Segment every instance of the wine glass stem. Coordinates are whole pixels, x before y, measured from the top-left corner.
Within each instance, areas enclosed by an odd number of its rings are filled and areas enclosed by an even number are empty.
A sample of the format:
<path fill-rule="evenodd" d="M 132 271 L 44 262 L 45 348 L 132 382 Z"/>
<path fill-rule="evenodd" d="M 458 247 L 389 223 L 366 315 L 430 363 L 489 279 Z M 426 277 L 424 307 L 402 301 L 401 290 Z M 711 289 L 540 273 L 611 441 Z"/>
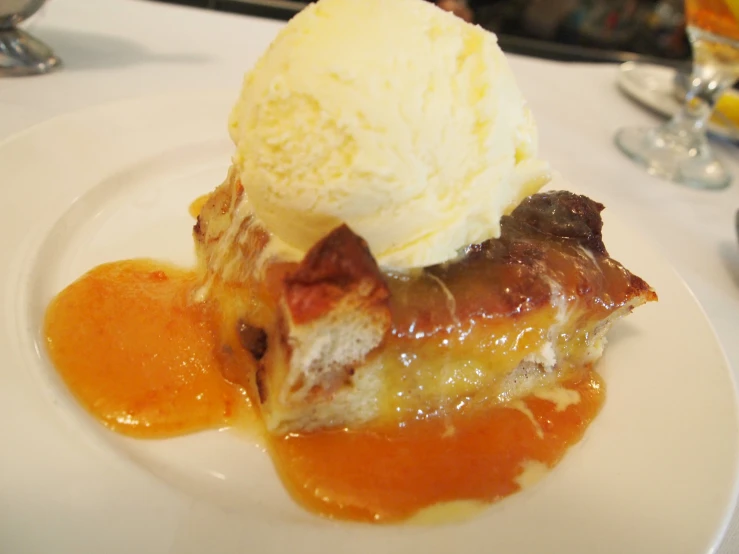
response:
<path fill-rule="evenodd" d="M 708 32 L 689 24 L 687 31 L 693 50 L 693 66 L 690 86 L 681 110 L 676 115 L 666 126 L 671 131 L 681 133 L 693 132 L 705 135 L 705 127 L 718 99 L 725 90 L 733 85 L 739 76 L 739 67 L 736 56 L 739 45 L 735 42 Z"/>
<path fill-rule="evenodd" d="M 711 114 L 718 99 L 725 89 L 731 86 L 737 77 L 733 74 L 727 74 L 714 67 L 696 64 L 694 66 L 691 81 L 691 85 L 681 109 L 666 126 L 672 131 L 679 134 L 688 133 L 705 133 L 705 126 Z"/>

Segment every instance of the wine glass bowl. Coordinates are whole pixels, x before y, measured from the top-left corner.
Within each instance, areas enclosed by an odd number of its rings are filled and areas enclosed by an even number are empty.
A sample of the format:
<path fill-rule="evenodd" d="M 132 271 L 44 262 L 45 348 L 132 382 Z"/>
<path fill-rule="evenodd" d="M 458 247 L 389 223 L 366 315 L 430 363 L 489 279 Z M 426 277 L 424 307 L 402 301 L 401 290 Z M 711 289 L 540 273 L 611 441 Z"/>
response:
<path fill-rule="evenodd" d="M 685 0 L 685 10 L 687 25 L 719 37 L 734 41 L 739 41 L 739 3 L 735 0 Z"/>
<path fill-rule="evenodd" d="M 0 0 L 0 76 L 20 76 L 46 73 L 60 66 L 60 61 L 49 47 L 23 30 L 17 28 L 18 24 L 36 13 L 47 0 Z"/>
<path fill-rule="evenodd" d="M 739 78 L 739 0 L 686 0 L 685 7 L 688 36 L 693 50 L 693 70 L 683 107 L 670 121 L 655 129 L 635 128 L 625 128 L 617 132 L 615 139 L 617 146 L 631 159 L 652 174 L 696 188 L 719 189 L 729 186 L 732 176 L 715 157 L 706 137 L 706 124 L 720 95 Z"/>

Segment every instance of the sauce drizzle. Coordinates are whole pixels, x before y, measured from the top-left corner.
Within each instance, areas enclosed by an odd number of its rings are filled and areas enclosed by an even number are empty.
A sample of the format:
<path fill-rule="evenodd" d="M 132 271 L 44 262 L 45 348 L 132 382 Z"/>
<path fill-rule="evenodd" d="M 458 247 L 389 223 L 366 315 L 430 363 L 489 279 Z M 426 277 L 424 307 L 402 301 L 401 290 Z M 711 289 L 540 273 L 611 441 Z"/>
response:
<path fill-rule="evenodd" d="M 162 438 L 214 428 L 257 423 L 258 417 L 245 389 L 231 381 L 248 386 L 251 367 L 241 357 L 235 340 L 222 330 L 222 315 L 210 304 L 193 302 L 193 293 L 199 283 L 195 273 L 150 260 L 130 260 L 100 265 L 67 287 L 48 306 L 45 323 L 46 345 L 52 361 L 73 394 L 94 417 L 114 431 L 138 438 Z M 440 513 L 439 505 L 464 506 L 464 514 L 477 512 L 469 507 L 492 502 L 517 491 L 527 482 L 526 472 L 533 467 L 543 471 L 559 462 L 569 446 L 578 441 L 603 404 L 603 388 L 596 373 L 584 369 L 576 380 L 559 385 L 565 389 L 556 395 L 540 392 L 510 404 L 484 408 L 468 408 L 439 416 L 380 427 L 376 425 L 350 430 L 327 430 L 267 437 L 267 446 L 282 479 L 295 500 L 312 511 L 328 517 L 371 522 L 394 522 L 408 519 L 419 513 Z"/>

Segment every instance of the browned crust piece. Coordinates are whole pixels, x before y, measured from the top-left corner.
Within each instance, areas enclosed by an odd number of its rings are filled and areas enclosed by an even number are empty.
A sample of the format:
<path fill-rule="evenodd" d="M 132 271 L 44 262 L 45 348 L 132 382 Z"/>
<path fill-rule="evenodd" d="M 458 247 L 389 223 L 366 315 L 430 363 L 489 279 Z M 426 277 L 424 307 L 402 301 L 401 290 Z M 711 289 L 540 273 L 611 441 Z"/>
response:
<path fill-rule="evenodd" d="M 256 225 L 252 216 L 248 215 L 241 220 L 235 220 L 235 213 L 244 196 L 244 190 L 236 171 L 231 167 L 225 180 L 210 195 L 197 217 L 193 230 L 193 234 L 200 269 L 206 273 L 218 277 L 219 281 L 247 285 L 262 284 L 255 281 L 254 271 L 260 254 L 269 241 L 269 235 L 261 226 Z M 238 223 L 238 229 L 233 232 Z"/>
<path fill-rule="evenodd" d="M 201 245 L 214 242 L 220 239 L 223 233 L 232 220 L 232 214 L 235 208 L 243 194 L 243 187 L 232 168 L 226 179 L 208 198 L 197 217 L 193 230 L 194 240 Z"/>
<path fill-rule="evenodd" d="M 504 224 L 512 220 L 529 227 L 541 234 L 559 240 L 565 239 L 573 241 L 588 249 L 593 255 L 609 256 L 602 238 L 602 231 L 603 223 L 600 214 L 606 206 L 585 196 L 576 194 L 566 191 L 557 191 L 532 195 L 524 199 L 509 216 L 504 217 Z"/>
<path fill-rule="evenodd" d="M 410 338 L 422 332 L 425 336 L 446 330 L 451 325 L 482 319 L 516 318 L 526 313 L 550 304 L 553 284 L 568 298 L 577 298 L 603 315 L 629 303 L 636 297 L 643 296 L 644 302 L 656 300 L 657 296 L 648 284 L 609 256 L 602 239 L 602 220 L 600 216 L 603 205 L 583 196 L 563 191 L 536 194 L 526 198 L 511 214 L 501 219 L 501 237 L 467 247 L 460 260 L 427 268 L 424 273 L 434 279 L 389 278 L 395 336 Z M 446 307 L 451 296 L 455 301 L 454 319 Z"/>
<path fill-rule="evenodd" d="M 387 310 L 389 291 L 382 274 L 365 241 L 357 235 L 345 224 L 335 229 L 311 248 L 295 271 L 285 277 L 284 284 L 284 296 L 285 304 L 290 313 L 292 322 L 296 325 L 306 324 L 324 316 L 326 312 L 333 311 L 343 300 L 352 297 L 359 308 Z"/>

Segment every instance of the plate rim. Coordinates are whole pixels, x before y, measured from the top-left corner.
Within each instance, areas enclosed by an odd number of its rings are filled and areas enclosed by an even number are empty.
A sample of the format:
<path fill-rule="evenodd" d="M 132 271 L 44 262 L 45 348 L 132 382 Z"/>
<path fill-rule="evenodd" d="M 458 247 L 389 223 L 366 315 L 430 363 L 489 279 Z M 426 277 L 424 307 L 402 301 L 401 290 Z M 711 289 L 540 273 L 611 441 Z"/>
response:
<path fill-rule="evenodd" d="M 97 105 L 91 108 L 86 108 L 58 116 L 22 131 L 0 142 L 0 158 L 9 145 L 40 132 L 42 134 L 52 125 L 63 125 L 65 121 L 74 120 L 81 114 L 89 115 L 98 110 L 118 110 L 122 107 L 134 107 L 142 102 L 155 102 L 171 99 L 171 93 L 153 96 L 145 96 L 123 100 L 112 103 Z M 689 294 L 692 303 L 700 310 L 702 317 L 702 322 L 707 325 L 713 341 L 718 349 L 723 364 L 722 371 L 724 376 L 728 376 L 734 392 L 733 398 L 734 404 L 735 426 L 739 428 L 739 414 L 737 408 L 736 380 L 724 348 L 717 336 L 712 322 L 708 318 L 703 307 L 700 303 L 691 289 L 673 266 L 662 257 L 662 262 L 666 265 L 680 284 L 683 290 Z M 725 511 L 713 544 L 712 549 L 718 545 L 725 534 L 732 517 L 733 510 L 729 508 Z M 733 475 L 733 483 L 731 497 L 731 505 L 735 507 L 739 490 L 739 471 L 735 471 Z M 212 92 L 199 91 L 188 95 L 196 98 L 202 95 L 209 96 Z M 216 93 L 225 98 L 225 91 L 219 89 Z M 5 223 L 0 223 L 1 228 Z M 0 248 L 6 248 L 4 244 Z"/>

